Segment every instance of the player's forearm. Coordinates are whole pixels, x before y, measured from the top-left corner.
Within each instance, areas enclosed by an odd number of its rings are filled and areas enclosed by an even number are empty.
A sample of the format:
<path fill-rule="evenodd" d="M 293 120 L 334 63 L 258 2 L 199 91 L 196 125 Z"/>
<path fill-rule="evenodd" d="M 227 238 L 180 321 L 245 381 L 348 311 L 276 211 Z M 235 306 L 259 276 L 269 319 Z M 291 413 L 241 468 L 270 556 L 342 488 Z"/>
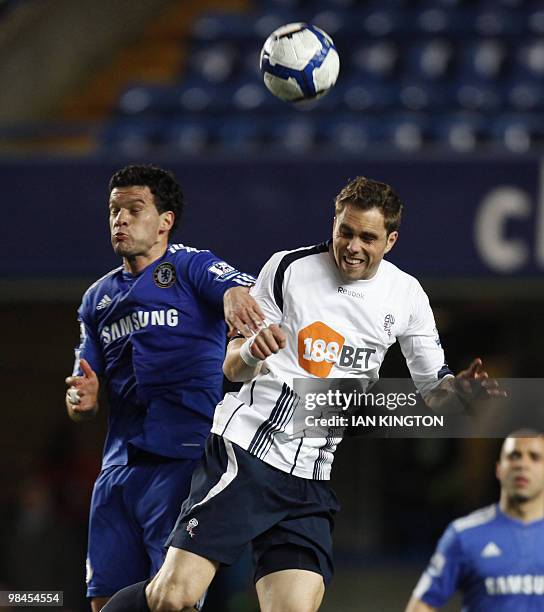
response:
<path fill-rule="evenodd" d="M 223 366 L 223 371 L 228 380 L 232 382 L 246 382 L 256 377 L 262 366 L 262 361 L 253 366 L 246 363 L 240 355 L 240 350 L 244 341 L 239 341 L 236 346 L 230 347 L 225 358 Z"/>
<path fill-rule="evenodd" d="M 430 606 L 418 599 L 412 597 L 409 602 L 405 611 L 406 612 L 436 612 L 437 608 Z"/>
<path fill-rule="evenodd" d="M 432 390 L 427 392 L 423 397 L 425 402 L 434 412 L 441 413 L 460 413 L 465 411 L 467 407 L 459 393 L 455 383 L 455 379 L 452 375 L 442 379 L 438 385 Z"/>

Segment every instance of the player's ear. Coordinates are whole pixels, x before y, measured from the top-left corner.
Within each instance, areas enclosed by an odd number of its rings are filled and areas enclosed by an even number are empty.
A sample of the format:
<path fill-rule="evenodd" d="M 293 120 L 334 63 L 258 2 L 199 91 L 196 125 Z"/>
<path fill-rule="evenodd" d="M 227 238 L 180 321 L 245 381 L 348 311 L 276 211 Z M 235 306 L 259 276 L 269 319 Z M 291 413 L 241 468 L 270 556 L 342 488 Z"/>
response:
<path fill-rule="evenodd" d="M 175 215 L 173 211 L 166 211 L 163 213 L 161 213 L 161 218 L 159 228 L 160 233 L 168 232 L 172 229 L 175 219 Z"/>
<path fill-rule="evenodd" d="M 397 231 L 393 231 L 388 234 L 386 241 L 387 240 L 385 249 L 384 253 L 387 253 L 392 249 L 396 242 L 398 237 L 398 233 Z"/>

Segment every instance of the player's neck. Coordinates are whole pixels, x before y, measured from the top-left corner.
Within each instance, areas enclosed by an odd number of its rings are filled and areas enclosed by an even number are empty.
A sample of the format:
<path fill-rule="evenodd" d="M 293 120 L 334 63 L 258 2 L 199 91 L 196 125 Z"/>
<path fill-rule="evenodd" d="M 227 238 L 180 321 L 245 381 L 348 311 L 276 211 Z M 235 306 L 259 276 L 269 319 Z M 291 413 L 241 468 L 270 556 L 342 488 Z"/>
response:
<path fill-rule="evenodd" d="M 123 263 L 124 269 L 128 272 L 134 275 L 137 275 L 155 261 L 161 258 L 164 254 L 167 248 L 168 244 L 163 242 L 154 244 L 147 253 L 130 257 L 123 257 Z"/>
<path fill-rule="evenodd" d="M 523 522 L 533 522 L 544 518 L 544 500 L 540 496 L 534 499 L 523 502 L 509 498 L 504 493 L 501 497 L 499 505 L 502 512 L 510 517 Z"/>

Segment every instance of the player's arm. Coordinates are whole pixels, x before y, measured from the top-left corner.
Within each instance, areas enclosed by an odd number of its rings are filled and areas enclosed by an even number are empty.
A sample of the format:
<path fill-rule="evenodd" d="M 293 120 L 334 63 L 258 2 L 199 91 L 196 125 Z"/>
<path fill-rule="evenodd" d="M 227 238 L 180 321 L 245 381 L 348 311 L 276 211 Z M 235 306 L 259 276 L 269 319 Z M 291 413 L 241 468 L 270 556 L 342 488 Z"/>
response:
<path fill-rule="evenodd" d="M 286 346 L 286 335 L 277 324 L 272 324 L 261 329 L 257 334 L 250 338 L 236 338 L 229 343 L 223 367 L 224 374 L 231 382 L 245 382 L 256 377 L 267 357 L 278 352 Z"/>
<path fill-rule="evenodd" d="M 194 254 L 185 261 L 186 272 L 198 295 L 209 304 L 216 308 L 221 308 L 229 329 L 228 336 L 233 337 L 239 333 L 247 337 L 259 330 L 262 325 L 264 318 L 261 308 L 250 294 L 249 289 L 255 284 L 255 278 L 247 273 L 240 272 L 208 251 L 203 251 Z"/>
<path fill-rule="evenodd" d="M 65 381 L 68 387 L 65 398 L 66 409 L 70 418 L 75 421 L 80 421 L 87 420 L 94 417 L 98 411 L 98 402 L 99 382 L 96 374 L 86 360 L 82 358 L 79 363 L 83 375 L 68 376 Z"/>
<path fill-rule="evenodd" d="M 464 412 L 474 399 L 504 395 L 503 391 L 499 389 L 497 382 L 489 378 L 481 359 L 475 359 L 468 368 L 455 375 L 446 364 L 444 353 L 436 327 L 433 313 L 428 298 L 418 282 L 411 286 L 410 296 L 411 308 L 410 321 L 407 329 L 399 337 L 400 345 L 413 379 L 426 404 L 435 412 Z"/>
<path fill-rule="evenodd" d="M 407 606 L 405 612 L 435 612 L 439 609 L 429 605 L 414 597 L 412 597 L 409 601 Z"/>
<path fill-rule="evenodd" d="M 86 295 L 79 310 L 80 334 L 80 344 L 75 350 L 75 360 L 72 374 L 65 379 L 67 387 L 65 398 L 65 404 L 68 415 L 74 421 L 88 420 L 96 415 L 98 408 L 99 381 L 98 376 L 102 374 L 104 369 L 102 349 L 96 333 L 93 321 L 89 314 Z"/>
<path fill-rule="evenodd" d="M 405 612 L 428 612 L 438 610 L 448 602 L 458 588 L 464 576 L 462 547 L 457 533 L 451 524 L 443 535 L 438 543 L 436 550 L 414 589 L 407 605 Z"/>

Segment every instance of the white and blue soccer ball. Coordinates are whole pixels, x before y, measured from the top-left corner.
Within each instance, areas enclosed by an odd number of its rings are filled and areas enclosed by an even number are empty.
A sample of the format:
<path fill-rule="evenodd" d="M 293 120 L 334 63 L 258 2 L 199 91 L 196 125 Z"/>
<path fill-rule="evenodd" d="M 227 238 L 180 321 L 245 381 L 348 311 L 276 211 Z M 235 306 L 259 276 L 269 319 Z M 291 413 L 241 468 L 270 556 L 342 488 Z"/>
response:
<path fill-rule="evenodd" d="M 260 65 L 266 87 L 277 97 L 285 101 L 294 102 L 316 98 L 327 93 L 336 82 L 339 72 L 339 57 L 331 37 L 321 29 L 307 23 L 291 23 L 277 29 L 266 39 L 260 55 Z"/>

